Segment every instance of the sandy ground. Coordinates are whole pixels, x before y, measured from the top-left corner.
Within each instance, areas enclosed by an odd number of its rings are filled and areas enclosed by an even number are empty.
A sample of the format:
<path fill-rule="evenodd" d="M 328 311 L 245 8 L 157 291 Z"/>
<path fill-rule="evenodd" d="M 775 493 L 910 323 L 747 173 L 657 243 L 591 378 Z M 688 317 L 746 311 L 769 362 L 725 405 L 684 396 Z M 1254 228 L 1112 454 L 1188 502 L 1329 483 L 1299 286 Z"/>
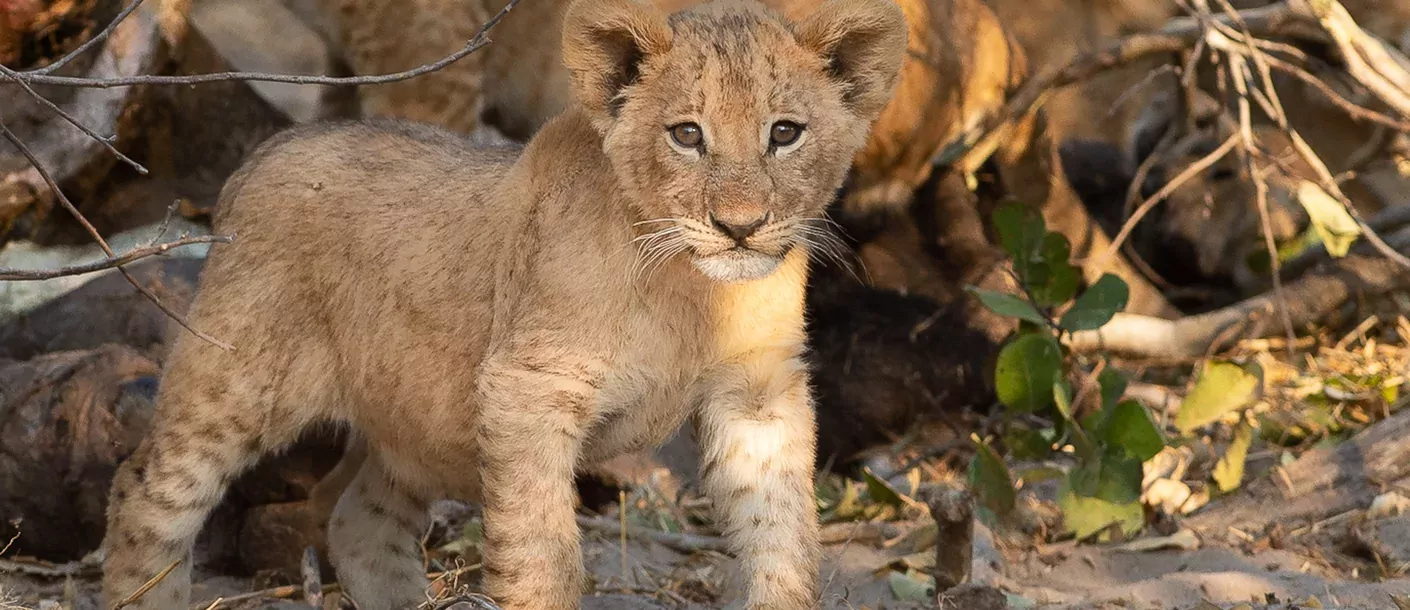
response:
<path fill-rule="evenodd" d="M 1252 603 L 1252 608 L 1319 607 L 1293 604 L 1315 596 L 1323 608 L 1398 609 L 1392 595 L 1410 595 L 1410 580 L 1392 572 L 1389 579 L 1337 567 L 1326 558 L 1338 552 L 1334 537 L 1303 548 L 1249 552 L 1212 543 L 1193 551 L 1122 552 L 1111 547 L 1060 545 L 1024 551 L 1000 551 L 982 526 L 975 542 L 973 581 L 1005 590 L 1011 608 L 1082 608 L 1193 609 L 1208 601 L 1224 607 Z M 599 593 L 583 599 L 584 610 L 731 607 L 739 606 L 737 562 L 725 556 L 711 553 L 684 555 L 653 543 L 631 540 L 623 547 L 615 536 L 589 532 L 584 541 L 585 560 Z M 328 58 L 316 34 L 295 24 L 277 0 L 206 0 L 197 3 L 196 23 L 239 69 L 301 73 L 322 72 Z M 886 578 L 886 567 L 905 553 L 901 551 L 854 543 L 830 547 L 822 573 L 826 586 L 823 608 L 907 608 L 927 606 L 897 600 Z M 90 578 L 64 580 L 19 574 L 0 565 L 0 609 L 34 608 L 96 609 L 96 581 Z M 319 92 L 315 88 L 259 84 L 261 92 L 298 119 L 315 116 Z M 197 601 L 249 592 L 262 586 L 247 579 L 209 574 L 196 582 L 192 598 Z M 1377 524 L 1385 544 L 1410 562 L 1410 517 L 1396 517 Z M 66 284 L 32 284 L 24 294 L 3 295 L 17 310 L 74 287 Z M 94 252 L 26 254 L 11 248 L 2 259 L 5 264 L 26 260 L 37 265 L 56 262 L 47 258 L 92 258 Z M 309 608 L 303 603 L 263 599 L 236 606 L 242 608 Z M 709 598 L 705 593 L 717 593 L 714 606 L 690 601 Z"/>
<path fill-rule="evenodd" d="M 999 553 L 982 526 L 975 544 L 973 582 L 994 586 L 1011 595 L 1009 608 L 1096 609 L 1114 608 L 1192 610 L 1209 601 L 1225 609 L 1241 603 L 1258 603 L 1252 607 L 1292 608 L 1314 596 L 1325 608 L 1398 610 L 1391 596 L 1410 596 L 1410 578 L 1351 580 L 1329 568 L 1318 557 L 1324 550 L 1313 547 L 1305 551 L 1272 550 L 1251 554 L 1217 546 L 1191 551 L 1125 552 L 1110 547 L 1058 545 L 1027 553 Z M 614 535 L 588 534 L 584 546 L 585 562 L 599 592 L 583 599 L 583 610 L 738 607 L 736 562 L 719 554 L 682 555 L 654 543 L 629 540 L 626 546 L 627 587 L 622 588 L 622 547 Z M 830 547 L 822 574 L 827 585 L 823 609 L 890 609 L 935 607 L 897 601 L 884 577 L 875 573 L 902 554 L 873 546 L 855 543 Z M 17 598 L 18 607 L 95 610 L 96 581 L 75 580 L 72 597 L 66 597 L 64 581 L 0 574 L 0 589 Z M 258 589 L 249 579 L 206 575 L 193 588 L 193 600 L 210 600 Z M 1388 544 L 1410 553 L 1410 516 L 1387 519 L 1379 525 Z M 309 608 L 300 602 L 261 600 L 233 606 L 239 608 Z M 692 602 L 688 599 L 716 586 L 723 593 L 716 604 Z M 1398 532 L 1393 540 L 1385 533 Z"/>

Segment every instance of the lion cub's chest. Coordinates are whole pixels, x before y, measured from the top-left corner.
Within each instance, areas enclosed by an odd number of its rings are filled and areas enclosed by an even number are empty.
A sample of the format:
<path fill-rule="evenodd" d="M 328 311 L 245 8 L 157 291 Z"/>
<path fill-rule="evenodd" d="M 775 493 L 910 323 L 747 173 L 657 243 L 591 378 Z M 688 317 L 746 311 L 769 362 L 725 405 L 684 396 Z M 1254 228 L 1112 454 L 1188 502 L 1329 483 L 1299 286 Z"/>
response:
<path fill-rule="evenodd" d="M 605 373 L 595 404 L 599 421 L 591 436 L 589 454 L 600 459 L 665 441 L 694 410 L 731 395 L 755 394 L 754 388 L 771 386 L 771 374 L 791 374 L 794 368 L 782 365 L 801 356 L 805 341 L 803 301 L 806 278 L 806 259 L 796 251 L 773 275 L 758 281 L 734 285 L 718 285 L 693 297 L 690 302 L 635 313 L 621 344 L 625 349 L 605 365 Z"/>

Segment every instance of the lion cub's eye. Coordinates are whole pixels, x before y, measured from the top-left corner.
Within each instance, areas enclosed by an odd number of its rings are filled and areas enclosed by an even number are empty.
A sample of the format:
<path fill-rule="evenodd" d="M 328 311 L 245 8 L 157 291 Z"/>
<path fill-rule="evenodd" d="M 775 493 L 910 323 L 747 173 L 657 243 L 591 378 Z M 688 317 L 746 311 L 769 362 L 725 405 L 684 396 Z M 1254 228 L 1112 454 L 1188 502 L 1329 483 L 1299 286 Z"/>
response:
<path fill-rule="evenodd" d="M 773 147 L 786 147 L 796 142 L 802 134 L 804 127 L 796 123 L 789 121 L 779 121 L 772 125 L 770 131 L 770 145 Z"/>
<path fill-rule="evenodd" d="M 703 133 L 701 127 L 697 124 L 688 122 L 678 124 L 669 128 L 670 135 L 675 144 L 681 147 L 691 149 L 698 149 L 702 147 L 703 141 Z"/>

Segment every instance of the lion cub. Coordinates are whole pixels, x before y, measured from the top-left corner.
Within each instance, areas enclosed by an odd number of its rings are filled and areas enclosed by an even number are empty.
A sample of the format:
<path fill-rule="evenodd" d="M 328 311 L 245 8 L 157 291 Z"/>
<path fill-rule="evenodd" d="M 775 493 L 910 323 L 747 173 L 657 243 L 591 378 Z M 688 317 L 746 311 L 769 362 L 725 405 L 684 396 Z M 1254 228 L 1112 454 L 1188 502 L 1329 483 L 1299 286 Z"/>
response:
<path fill-rule="evenodd" d="M 483 502 L 485 521 L 484 587 L 505 609 L 578 608 L 583 570 L 574 515 L 574 469 L 662 441 L 689 417 L 700 433 L 704 483 L 724 532 L 745 566 L 749 608 L 790 609 L 817 606 L 819 546 L 812 483 L 814 425 L 804 358 L 803 300 L 808 261 L 823 213 L 897 80 L 907 38 L 904 16 L 891 0 L 831 0 L 796 26 L 751 1 L 719 0 L 670 16 L 632 0 L 579 0 L 564 17 L 563 49 L 576 102 L 520 151 L 475 149 L 451 133 L 407 123 L 327 125 L 295 129 L 264 144 L 223 190 L 216 230 L 239 236 L 212 253 L 190 314 L 193 324 L 238 346 L 230 353 L 186 335 L 176 340 L 151 434 L 117 474 L 111 500 L 104 593 L 111 605 L 180 559 L 178 567 L 131 605 L 137 608 L 185 608 L 189 598 L 189 552 L 203 521 L 234 476 L 315 424 L 347 422 L 370 450 L 330 521 L 330 555 L 344 588 L 364 610 L 404 607 L 421 602 L 426 584 L 418 546 L 429 501 L 448 496 Z"/>

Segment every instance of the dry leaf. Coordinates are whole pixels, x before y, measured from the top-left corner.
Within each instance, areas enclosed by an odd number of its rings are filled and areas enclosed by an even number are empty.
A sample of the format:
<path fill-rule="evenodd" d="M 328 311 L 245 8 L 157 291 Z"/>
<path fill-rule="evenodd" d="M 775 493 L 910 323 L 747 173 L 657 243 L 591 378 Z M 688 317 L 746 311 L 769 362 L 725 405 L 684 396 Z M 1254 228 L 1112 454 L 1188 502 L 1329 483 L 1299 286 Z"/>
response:
<path fill-rule="evenodd" d="M 1366 516 L 1371 519 L 1378 519 L 1410 513 L 1410 499 L 1400 493 L 1392 491 L 1381 495 L 1374 499 L 1367 511 Z"/>

